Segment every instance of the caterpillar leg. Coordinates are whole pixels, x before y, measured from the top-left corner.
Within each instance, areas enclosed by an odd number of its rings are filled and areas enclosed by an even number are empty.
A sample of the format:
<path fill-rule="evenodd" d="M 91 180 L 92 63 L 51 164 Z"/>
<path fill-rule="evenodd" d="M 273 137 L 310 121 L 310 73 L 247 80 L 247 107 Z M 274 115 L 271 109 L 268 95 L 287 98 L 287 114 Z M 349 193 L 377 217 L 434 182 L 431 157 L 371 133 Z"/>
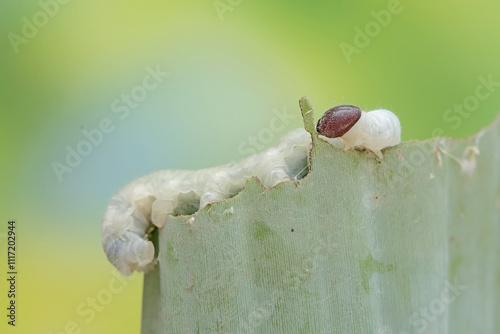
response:
<path fill-rule="evenodd" d="M 227 171 L 220 171 L 209 177 L 209 179 L 203 189 L 200 199 L 200 208 L 204 208 L 207 204 L 227 199 L 229 196 L 232 183 L 231 182 L 231 177 Z"/>
<path fill-rule="evenodd" d="M 375 155 L 382 160 L 383 160 L 383 155 L 381 151 L 382 150 L 372 150 L 372 151 Z"/>
<path fill-rule="evenodd" d="M 172 215 L 178 203 L 178 198 L 170 194 L 166 194 L 160 193 L 156 198 L 152 205 L 151 216 L 151 223 L 158 227 L 162 228 L 165 222 L 168 215 Z"/>
<path fill-rule="evenodd" d="M 259 177 L 263 183 L 266 188 L 270 188 L 281 182 L 286 181 L 290 181 L 291 179 L 287 171 L 287 167 L 285 162 L 283 150 L 278 147 L 268 149 L 265 153 L 265 157 L 263 160 L 263 164 Z"/>
<path fill-rule="evenodd" d="M 272 167 L 269 173 L 265 178 L 264 181 L 264 185 L 267 187 L 272 187 L 281 182 L 286 181 L 290 181 L 291 179 L 286 170 L 286 166 L 283 160 L 282 164 L 277 165 Z"/>

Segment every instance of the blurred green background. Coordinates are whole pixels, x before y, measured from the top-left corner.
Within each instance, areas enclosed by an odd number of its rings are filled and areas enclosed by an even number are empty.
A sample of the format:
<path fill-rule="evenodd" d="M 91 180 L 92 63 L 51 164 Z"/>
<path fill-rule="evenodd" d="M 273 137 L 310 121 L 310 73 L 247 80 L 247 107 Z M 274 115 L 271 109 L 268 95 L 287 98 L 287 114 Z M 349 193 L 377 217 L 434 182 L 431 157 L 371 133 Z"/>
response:
<path fill-rule="evenodd" d="M 2 216 L 0 236 L 4 253 L 8 219 L 17 219 L 18 245 L 18 333 L 72 333 L 73 326 L 83 333 L 139 333 L 141 312 L 142 274 L 134 274 L 129 281 L 118 283 L 100 245 L 100 226 L 102 215 L 112 194 L 134 178 L 157 169 L 201 169 L 239 159 L 252 150 L 260 150 L 278 141 L 286 132 L 302 125 L 297 101 L 305 94 L 312 99 L 318 119 L 323 111 L 337 104 L 355 104 L 366 110 L 385 108 L 394 111 L 402 122 L 403 140 L 424 139 L 437 135 L 456 138 L 472 135 L 494 119 L 500 106 L 500 47 L 498 40 L 500 3 L 496 1 L 305 1 L 156 1 L 96 1 L 8 1 L 0 4 L 0 97 Z M 94 136 L 95 145 L 84 147 L 85 132 L 92 133 L 107 118 L 109 133 Z M 69 149 L 82 150 L 88 154 L 62 170 Z M 170 73 L 156 80 L 146 79 L 150 90 L 142 88 L 150 68 Z M 1 308 L 7 305 L 5 278 L 0 279 Z M 122 98 L 134 92 L 128 108 Z M 8 328 L 3 310 L 0 329 Z M 8 271 L 2 259 L 1 278 Z M 249 144 L 254 136 L 257 144 Z"/>

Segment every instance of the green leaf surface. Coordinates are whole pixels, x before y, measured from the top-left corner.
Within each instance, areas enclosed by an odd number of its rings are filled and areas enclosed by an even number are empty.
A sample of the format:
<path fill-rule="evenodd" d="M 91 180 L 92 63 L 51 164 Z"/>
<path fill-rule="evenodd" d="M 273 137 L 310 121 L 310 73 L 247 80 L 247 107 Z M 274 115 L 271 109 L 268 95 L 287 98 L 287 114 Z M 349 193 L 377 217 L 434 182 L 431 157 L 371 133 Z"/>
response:
<path fill-rule="evenodd" d="M 382 161 L 365 151 L 341 152 L 313 134 L 312 168 L 308 176 L 299 181 L 281 183 L 271 189 L 264 189 L 257 179 L 251 179 L 236 197 L 207 206 L 193 215 L 169 218 L 158 234 L 159 265 L 145 276 L 142 333 L 465 333 L 499 333 L 500 329 L 500 122 L 498 117 L 494 124 L 474 137 L 463 140 L 433 139 L 423 142 L 406 142 L 386 150 Z M 306 129 L 314 133 L 312 108 L 308 99 L 300 102 Z"/>

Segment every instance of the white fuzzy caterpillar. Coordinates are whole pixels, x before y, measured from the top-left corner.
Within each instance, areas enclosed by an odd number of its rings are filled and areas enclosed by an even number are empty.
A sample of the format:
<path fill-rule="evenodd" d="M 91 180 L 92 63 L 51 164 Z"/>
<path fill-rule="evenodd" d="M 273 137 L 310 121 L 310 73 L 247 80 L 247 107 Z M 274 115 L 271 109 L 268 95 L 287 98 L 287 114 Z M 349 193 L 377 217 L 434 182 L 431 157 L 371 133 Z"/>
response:
<path fill-rule="evenodd" d="M 102 244 L 108 259 L 123 275 L 130 275 L 134 270 L 146 271 L 154 265 L 154 247 L 146 235 L 152 224 L 161 229 L 169 215 L 190 214 L 212 202 L 224 200 L 238 193 L 243 187 L 247 179 L 256 176 L 267 189 L 280 182 L 303 177 L 308 172 L 311 137 L 302 127 L 290 132 L 281 139 L 280 143 L 258 154 L 227 165 L 195 171 L 171 170 L 161 170 L 141 177 L 128 184 L 115 194 L 111 200 L 105 213 L 102 224 Z M 344 132 L 340 139 L 329 140 L 337 147 L 342 146 L 346 149 L 354 147 L 364 147 L 373 151 L 380 157 L 382 148 L 399 144 L 400 132 L 399 121 L 395 115 L 385 110 L 363 113 L 355 120 L 350 120 L 349 129 Z"/>

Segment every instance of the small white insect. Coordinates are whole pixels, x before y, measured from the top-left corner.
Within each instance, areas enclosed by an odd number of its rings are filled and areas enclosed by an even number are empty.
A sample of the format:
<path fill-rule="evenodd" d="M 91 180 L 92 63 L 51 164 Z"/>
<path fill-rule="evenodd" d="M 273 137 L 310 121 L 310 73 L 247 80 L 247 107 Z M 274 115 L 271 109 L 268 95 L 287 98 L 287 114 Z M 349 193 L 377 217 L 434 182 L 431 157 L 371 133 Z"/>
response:
<path fill-rule="evenodd" d="M 154 246 L 146 237 L 153 225 L 162 228 L 168 216 L 191 214 L 210 203 L 230 198 L 240 192 L 248 178 L 256 176 L 267 189 L 282 181 L 301 179 L 308 173 L 311 136 L 303 127 L 290 132 L 281 139 L 280 143 L 258 154 L 227 165 L 196 171 L 168 170 L 157 171 L 134 180 L 115 194 L 111 200 L 105 213 L 102 224 L 102 244 L 109 261 L 124 275 L 129 276 L 134 270 L 146 271 L 154 265 Z M 400 127 L 398 117 L 386 110 L 378 110 L 365 113 L 353 106 L 338 106 L 327 111 L 318 124 L 318 132 L 330 138 L 340 137 L 344 142 L 344 149 L 361 146 L 370 149 L 382 158 L 381 150 L 386 147 L 398 144 L 400 140 Z"/>

